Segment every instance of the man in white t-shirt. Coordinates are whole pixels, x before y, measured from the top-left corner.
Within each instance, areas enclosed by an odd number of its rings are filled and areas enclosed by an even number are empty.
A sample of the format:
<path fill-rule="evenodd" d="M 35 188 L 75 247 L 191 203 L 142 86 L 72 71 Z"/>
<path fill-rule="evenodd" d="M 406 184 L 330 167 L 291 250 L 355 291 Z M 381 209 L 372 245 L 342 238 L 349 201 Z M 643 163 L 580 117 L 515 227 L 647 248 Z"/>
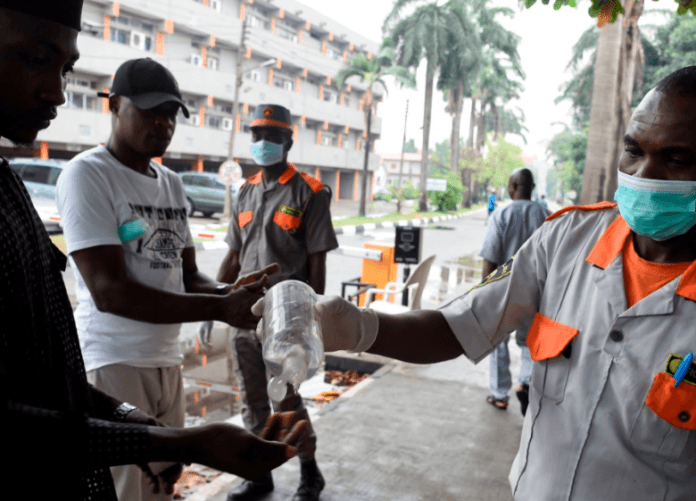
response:
<path fill-rule="evenodd" d="M 181 366 L 183 360 L 178 341 L 181 323 L 217 319 L 239 328 L 254 328 L 258 320 L 249 309 L 262 295 L 267 273 L 274 272 L 275 266 L 250 275 L 231 285 L 218 283 L 199 272 L 196 266 L 194 245 L 188 225 L 183 184 L 176 174 L 152 159 L 164 155 L 174 133 L 179 107 L 188 118 L 175 78 L 166 68 L 149 58 L 126 61 L 116 72 L 111 94 L 99 94 L 108 98 L 112 117 L 112 132 L 106 144 L 79 154 L 66 166 L 57 183 L 56 200 L 62 218 L 69 257 L 76 276 L 76 290 L 79 303 L 75 316 L 88 379 L 91 384 L 118 399 L 132 404 L 170 426 L 183 427 L 185 406 Z M 172 499 L 171 495 L 153 493 L 140 469 L 134 465 L 111 468 L 119 500 Z"/>

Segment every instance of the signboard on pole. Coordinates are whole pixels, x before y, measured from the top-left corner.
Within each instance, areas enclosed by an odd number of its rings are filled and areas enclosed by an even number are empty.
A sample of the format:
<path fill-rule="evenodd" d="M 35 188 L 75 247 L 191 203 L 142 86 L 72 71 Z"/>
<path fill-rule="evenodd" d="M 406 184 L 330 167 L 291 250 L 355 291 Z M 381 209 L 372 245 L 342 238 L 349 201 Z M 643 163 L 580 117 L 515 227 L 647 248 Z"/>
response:
<path fill-rule="evenodd" d="M 428 178 L 426 186 L 427 191 L 441 192 L 445 192 L 447 189 L 447 180 L 438 178 Z"/>
<path fill-rule="evenodd" d="M 394 260 L 397 263 L 412 264 L 418 264 L 420 261 L 422 246 L 421 231 L 421 227 L 408 227 L 396 226 L 396 237 L 394 253 Z"/>
<path fill-rule="evenodd" d="M 224 183 L 229 186 L 233 185 L 240 180 L 242 175 L 242 171 L 241 167 L 236 161 L 228 160 L 221 164 L 219 171 L 219 175 Z"/>

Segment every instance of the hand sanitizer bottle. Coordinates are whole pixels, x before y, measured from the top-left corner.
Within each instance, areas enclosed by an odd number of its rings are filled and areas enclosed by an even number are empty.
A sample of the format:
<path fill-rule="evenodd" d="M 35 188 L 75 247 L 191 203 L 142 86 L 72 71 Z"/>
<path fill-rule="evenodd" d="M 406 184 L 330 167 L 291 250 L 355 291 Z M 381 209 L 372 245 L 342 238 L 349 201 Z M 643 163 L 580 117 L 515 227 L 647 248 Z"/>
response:
<path fill-rule="evenodd" d="M 314 306 L 317 300 L 316 295 L 310 286 L 297 280 L 286 280 L 269 289 L 264 299 L 263 324 L 263 356 L 267 366 L 273 375 L 267 386 L 269 396 L 275 401 L 280 401 L 286 396 L 288 382 L 297 391 L 301 382 L 313 376 L 322 361 L 323 353 L 323 344 L 320 331 L 320 325 L 314 313 Z"/>

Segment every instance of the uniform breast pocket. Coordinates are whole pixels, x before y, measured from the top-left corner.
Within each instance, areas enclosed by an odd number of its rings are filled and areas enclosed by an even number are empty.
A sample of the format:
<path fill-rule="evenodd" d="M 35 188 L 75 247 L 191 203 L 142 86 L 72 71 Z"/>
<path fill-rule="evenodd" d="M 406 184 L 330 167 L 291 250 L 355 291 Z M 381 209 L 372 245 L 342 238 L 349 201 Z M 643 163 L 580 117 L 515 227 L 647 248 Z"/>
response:
<path fill-rule="evenodd" d="M 547 398 L 557 403 L 562 403 L 570 369 L 572 349 L 571 341 L 579 332 L 578 330 L 537 313 L 527 336 L 527 344 L 530 350 L 531 358 L 536 362 L 533 371 L 532 383 L 537 391 Z"/>
<path fill-rule="evenodd" d="M 300 218 L 283 212 L 277 211 L 274 215 L 273 221 L 281 228 L 286 231 L 293 230 L 299 227 L 301 221 Z"/>
<path fill-rule="evenodd" d="M 684 381 L 674 388 L 675 379 L 666 373 L 660 372 L 655 376 L 645 401 L 631 430 L 631 444 L 635 450 L 671 458 L 676 458 L 680 456 L 689 438 L 696 429 L 696 386 Z"/>

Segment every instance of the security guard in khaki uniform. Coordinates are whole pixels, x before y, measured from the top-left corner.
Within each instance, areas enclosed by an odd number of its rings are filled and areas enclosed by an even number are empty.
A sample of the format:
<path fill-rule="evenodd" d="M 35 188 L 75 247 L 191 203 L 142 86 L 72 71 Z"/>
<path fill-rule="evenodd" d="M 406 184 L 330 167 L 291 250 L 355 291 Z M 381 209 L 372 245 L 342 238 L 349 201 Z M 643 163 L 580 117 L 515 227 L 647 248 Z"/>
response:
<path fill-rule="evenodd" d="M 696 499 L 696 363 L 690 362 L 696 349 L 696 97 L 696 66 L 672 73 L 647 94 L 631 118 L 625 137 L 625 150 L 619 162 L 617 204 L 605 202 L 591 206 L 567 208 L 555 214 L 521 247 L 516 256 L 471 290 L 435 312 L 425 310 L 392 316 L 359 309 L 341 298 L 322 298 L 315 309 L 321 318 L 325 350 L 367 351 L 415 363 L 431 363 L 455 358 L 463 354 L 478 363 L 511 332 L 527 322 L 532 324 L 527 340 L 534 363 L 528 410 L 524 422 L 520 446 L 509 477 L 515 501 L 585 501 L 603 499 L 615 501 L 682 501 Z"/>
<path fill-rule="evenodd" d="M 287 155 L 292 146 L 291 117 L 289 110 L 279 105 L 258 105 L 251 125 L 252 135 L 251 153 L 255 162 L 262 167 L 257 174 L 249 178 L 239 191 L 226 239 L 230 249 L 221 266 L 218 276 L 220 282 L 233 283 L 239 275 L 277 263 L 280 271 L 270 275 L 268 287 L 290 278 L 308 283 L 319 295 L 324 293 L 326 272 L 326 252 L 338 247 L 329 209 L 330 193 L 318 180 L 287 163 Z M 266 388 L 268 376 L 262 356 L 262 346 L 255 331 L 234 329 L 231 337 L 235 370 L 240 386 L 244 408 L 242 412 L 245 426 L 256 434 L 260 433 L 270 413 L 269 400 Z M 292 501 L 312 501 L 317 499 L 324 486 L 324 481 L 315 461 L 316 437 L 310 424 L 308 428 L 310 449 L 299 454 L 301 465 L 301 483 Z M 228 494 L 228 501 L 239 501 L 256 499 L 274 488 L 272 478 L 270 474 L 258 482 L 246 481 Z M 297 411 L 300 419 L 309 419 L 301 398 L 289 388 L 288 396 L 278 405 L 274 401 L 274 407 Z"/>

